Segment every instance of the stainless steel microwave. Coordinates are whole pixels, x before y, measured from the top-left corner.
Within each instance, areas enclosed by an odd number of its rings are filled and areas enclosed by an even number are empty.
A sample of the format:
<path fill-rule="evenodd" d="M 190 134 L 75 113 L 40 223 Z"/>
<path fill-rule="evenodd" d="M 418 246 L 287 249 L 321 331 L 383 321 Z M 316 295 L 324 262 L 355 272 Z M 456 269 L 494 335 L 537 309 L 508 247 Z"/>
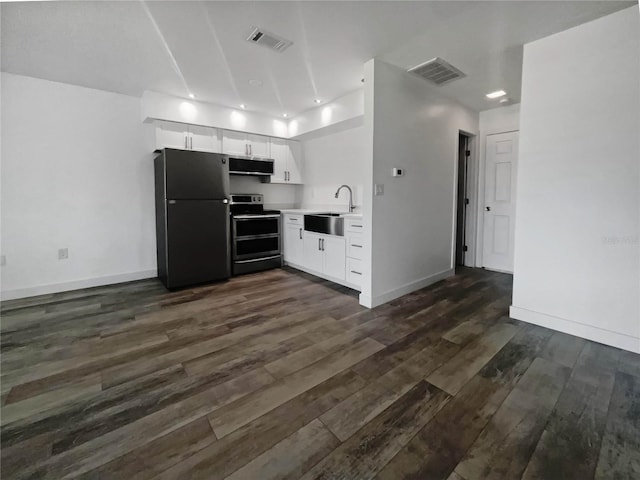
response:
<path fill-rule="evenodd" d="M 249 157 L 233 156 L 229 156 L 229 174 L 264 176 L 271 176 L 274 172 L 274 159 L 262 159 Z"/>

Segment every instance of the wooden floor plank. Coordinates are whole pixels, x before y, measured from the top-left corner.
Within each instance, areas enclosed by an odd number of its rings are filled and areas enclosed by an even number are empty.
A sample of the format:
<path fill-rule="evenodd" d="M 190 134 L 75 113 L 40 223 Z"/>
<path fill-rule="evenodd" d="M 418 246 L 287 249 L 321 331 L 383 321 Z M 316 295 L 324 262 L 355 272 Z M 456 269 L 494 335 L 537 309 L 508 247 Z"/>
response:
<path fill-rule="evenodd" d="M 482 369 L 501 348 L 511 340 L 518 330 L 517 326 L 505 323 L 500 323 L 492 328 L 465 347 L 454 357 L 427 377 L 428 381 L 454 396 L 476 373 Z"/>
<path fill-rule="evenodd" d="M 633 479 L 640 478 L 640 378 L 623 372 L 617 372 L 615 379 L 615 383 L 610 403 L 606 426 L 596 470 L 595 479 L 600 480 Z"/>
<path fill-rule="evenodd" d="M 384 348 L 381 344 L 369 338 L 365 338 L 347 349 L 335 353 L 323 360 L 290 375 L 259 391 L 220 410 L 210 418 L 216 435 L 221 438 L 305 391 L 313 387 L 361 360 Z"/>
<path fill-rule="evenodd" d="M 468 480 L 501 479 L 507 480 L 520 477 L 525 469 L 532 453 L 570 373 L 570 368 L 537 357 L 489 422 L 455 470 L 459 475 Z"/>
<path fill-rule="evenodd" d="M 435 415 L 450 398 L 448 394 L 422 380 L 413 388 L 338 447 L 302 477 L 304 480 L 321 479 L 363 479 L 372 477 Z"/>
<path fill-rule="evenodd" d="M 226 478 L 230 480 L 242 480 L 251 479 L 274 480 L 297 479 L 336 447 L 340 442 L 317 418 L 265 452 L 231 475 Z"/>
<path fill-rule="evenodd" d="M 323 382 L 237 430 L 164 472 L 159 478 L 166 480 L 171 479 L 194 479 L 212 480 L 224 478 L 267 450 L 363 387 L 366 383 L 362 378 L 350 371 L 346 370 Z"/>
<path fill-rule="evenodd" d="M 0 419 L 1 475 L 3 479 L 121 478 L 144 479 L 265 479 L 276 478 L 468 480 L 491 478 L 633 478 L 638 477 L 640 356 L 508 318 L 512 279 L 509 275 L 478 269 L 459 268 L 454 276 L 370 310 L 359 305 L 357 292 L 288 267 L 235 277 L 227 281 L 169 292 L 155 279 L 2 302 Z"/>

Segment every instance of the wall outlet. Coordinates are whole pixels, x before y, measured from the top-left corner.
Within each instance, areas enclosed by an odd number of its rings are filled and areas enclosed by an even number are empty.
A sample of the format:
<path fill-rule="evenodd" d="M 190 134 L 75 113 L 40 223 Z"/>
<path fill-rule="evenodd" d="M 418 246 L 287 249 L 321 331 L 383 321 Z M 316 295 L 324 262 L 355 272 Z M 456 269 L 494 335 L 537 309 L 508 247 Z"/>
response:
<path fill-rule="evenodd" d="M 392 176 L 395 177 L 399 177 L 404 176 L 404 170 L 405 169 L 401 168 L 394 167 L 392 170 Z"/>
<path fill-rule="evenodd" d="M 68 259 L 68 248 L 62 248 L 58 250 L 58 258 L 59 260 Z"/>
<path fill-rule="evenodd" d="M 375 184 L 374 187 L 374 194 L 375 196 L 379 196 L 384 195 L 384 184 Z"/>
<path fill-rule="evenodd" d="M 5 266 L 6 264 L 6 255 L 2 254 L 4 255 L 0 255 L 0 266 Z"/>

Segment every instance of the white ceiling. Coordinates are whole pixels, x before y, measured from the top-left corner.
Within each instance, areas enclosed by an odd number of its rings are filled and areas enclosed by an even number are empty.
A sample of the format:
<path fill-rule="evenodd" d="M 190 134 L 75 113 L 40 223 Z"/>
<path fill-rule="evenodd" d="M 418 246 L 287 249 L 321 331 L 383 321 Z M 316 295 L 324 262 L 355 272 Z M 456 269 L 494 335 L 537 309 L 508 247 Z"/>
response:
<path fill-rule="evenodd" d="M 486 100 L 483 94 L 502 87 L 514 101 L 519 101 L 523 44 L 630 6 L 638 2 L 601 1 L 507 2 L 426 2 L 381 1 L 377 2 L 327 2 L 323 1 L 289 2 L 135 2 L 34 2 L 2 4 L 2 67 L 3 71 L 138 96 L 146 89 L 185 97 L 192 91 L 198 99 L 228 106 L 247 104 L 248 109 L 273 115 L 296 114 L 315 106 L 313 99 L 331 100 L 360 87 L 364 61 L 376 57 L 406 69 L 438 55 L 466 73 L 468 77 L 437 88 L 478 112 L 499 105 Z M 293 41 L 294 45 L 281 54 L 244 41 L 254 24 Z M 263 86 L 251 86 L 249 80 L 259 80 Z"/>

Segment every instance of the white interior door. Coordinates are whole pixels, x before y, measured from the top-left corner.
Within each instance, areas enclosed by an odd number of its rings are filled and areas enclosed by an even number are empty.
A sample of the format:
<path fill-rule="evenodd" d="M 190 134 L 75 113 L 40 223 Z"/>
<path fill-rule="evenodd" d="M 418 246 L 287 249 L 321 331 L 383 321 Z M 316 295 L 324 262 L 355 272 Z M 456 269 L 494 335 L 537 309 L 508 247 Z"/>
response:
<path fill-rule="evenodd" d="M 484 223 L 483 242 L 483 266 L 488 269 L 507 272 L 513 272 L 514 235 L 516 178 L 518 147 L 518 132 L 509 132 L 492 135 L 488 135 L 486 145 Z"/>

